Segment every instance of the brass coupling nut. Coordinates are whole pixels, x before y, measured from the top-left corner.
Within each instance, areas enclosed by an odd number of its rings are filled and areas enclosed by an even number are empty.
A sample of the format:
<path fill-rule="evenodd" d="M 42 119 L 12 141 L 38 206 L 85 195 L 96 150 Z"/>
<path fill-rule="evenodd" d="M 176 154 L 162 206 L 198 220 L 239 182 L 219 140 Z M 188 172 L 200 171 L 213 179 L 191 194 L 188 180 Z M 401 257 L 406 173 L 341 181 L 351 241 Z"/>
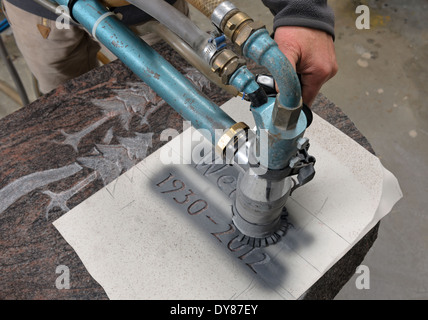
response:
<path fill-rule="evenodd" d="M 245 60 L 240 58 L 236 53 L 228 49 L 224 49 L 212 58 L 211 67 L 212 65 L 212 71 L 219 75 L 221 77 L 223 84 L 228 85 L 230 79 L 235 72 L 240 68 L 246 64 Z"/>
<path fill-rule="evenodd" d="M 227 130 L 224 134 L 219 140 L 216 146 L 216 152 L 223 157 L 225 157 L 226 153 L 226 151 L 231 144 L 233 144 L 233 147 L 236 148 L 239 146 L 239 140 L 245 137 L 246 140 L 248 129 L 250 128 L 245 123 L 241 122 L 237 123 Z"/>
<path fill-rule="evenodd" d="M 225 34 L 228 38 L 233 40 L 235 33 L 239 32 L 240 29 L 247 23 L 254 21 L 252 18 L 245 13 L 241 11 L 237 11 L 239 12 L 236 12 L 225 20 L 222 25 L 221 28 Z"/>
<path fill-rule="evenodd" d="M 255 32 L 261 29 L 265 28 L 265 26 L 262 22 L 256 21 L 243 12 L 239 11 L 235 12 L 222 23 L 221 29 L 228 38 L 240 48 L 242 49 L 242 47 L 251 35 Z"/>
<path fill-rule="evenodd" d="M 251 21 L 253 22 L 246 23 L 239 31 L 235 33 L 235 37 L 233 41 L 238 47 L 242 52 L 243 47 L 249 38 L 257 31 L 263 29 L 267 28 L 266 27 L 262 22 L 258 21 Z"/>

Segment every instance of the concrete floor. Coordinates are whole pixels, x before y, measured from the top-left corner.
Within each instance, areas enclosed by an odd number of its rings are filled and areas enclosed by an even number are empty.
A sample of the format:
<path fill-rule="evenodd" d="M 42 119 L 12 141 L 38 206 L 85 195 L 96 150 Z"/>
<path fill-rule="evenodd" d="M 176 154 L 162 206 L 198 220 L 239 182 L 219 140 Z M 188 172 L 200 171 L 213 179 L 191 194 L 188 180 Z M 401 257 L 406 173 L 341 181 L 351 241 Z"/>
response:
<path fill-rule="evenodd" d="M 336 299 L 428 299 L 428 215 L 427 204 L 428 184 L 427 180 L 428 164 L 428 86 L 428 28 L 426 22 L 428 0 L 379 0 L 357 1 L 329 0 L 336 13 L 336 48 L 340 70 L 337 76 L 325 85 L 322 92 L 346 113 L 371 143 L 386 168 L 393 172 L 399 180 L 405 197 L 382 222 L 378 239 L 363 263 L 370 268 L 370 290 L 358 290 L 355 285 L 356 275 L 343 289 Z M 31 82 L 31 76 L 10 35 L 2 34 L 31 98 L 35 98 Z M 259 1 L 235 0 L 236 4 L 255 18 L 263 20 L 272 30 L 272 15 Z M 358 30 L 354 24 L 358 16 L 354 11 L 359 4 L 367 4 L 371 12 L 371 30 Z M 19 105 L 0 92 L 0 118 L 18 109 Z M 192 18 L 204 28 L 208 28 L 205 18 L 192 9 Z M 11 83 L 10 77 L 0 64 L 0 79 Z"/>

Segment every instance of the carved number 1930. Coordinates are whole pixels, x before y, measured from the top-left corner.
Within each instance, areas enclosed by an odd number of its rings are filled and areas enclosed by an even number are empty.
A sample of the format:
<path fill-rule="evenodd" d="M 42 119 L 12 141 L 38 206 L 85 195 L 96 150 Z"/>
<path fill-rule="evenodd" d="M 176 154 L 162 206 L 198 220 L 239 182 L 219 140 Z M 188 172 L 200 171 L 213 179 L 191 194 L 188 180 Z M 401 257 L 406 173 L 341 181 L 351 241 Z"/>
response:
<path fill-rule="evenodd" d="M 208 204 L 205 200 L 196 198 L 198 196 L 190 189 L 186 189 L 186 184 L 182 181 L 174 178 L 174 175 L 170 173 L 170 175 L 164 180 L 157 184 L 157 187 L 161 187 L 165 185 L 169 182 L 169 188 L 161 192 L 163 194 L 170 194 L 174 196 L 173 199 L 177 204 L 187 205 L 187 212 L 193 216 L 198 215 L 202 213 L 208 209 Z"/>

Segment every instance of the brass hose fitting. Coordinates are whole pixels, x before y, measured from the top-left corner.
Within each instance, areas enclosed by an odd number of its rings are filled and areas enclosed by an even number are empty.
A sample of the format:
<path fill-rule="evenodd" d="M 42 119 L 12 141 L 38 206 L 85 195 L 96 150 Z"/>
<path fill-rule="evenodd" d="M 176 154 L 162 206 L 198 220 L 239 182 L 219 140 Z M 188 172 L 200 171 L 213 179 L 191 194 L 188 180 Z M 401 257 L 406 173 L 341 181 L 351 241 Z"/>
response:
<path fill-rule="evenodd" d="M 209 18 L 210 18 L 215 25 L 234 43 L 241 49 L 246 40 L 256 31 L 266 27 L 262 22 L 256 22 L 249 16 L 245 13 L 241 11 L 230 1 L 218 0 L 185 0 L 189 3 Z"/>
<path fill-rule="evenodd" d="M 220 27 L 226 36 L 242 50 L 242 47 L 251 35 L 258 30 L 265 28 L 265 25 L 261 22 L 255 21 L 244 12 L 238 11 L 233 14 L 228 18 L 223 19 L 223 23 Z"/>
<path fill-rule="evenodd" d="M 216 146 L 216 152 L 224 158 L 226 157 L 226 152 L 229 148 L 233 148 L 233 152 L 236 152 L 239 145 L 239 141 L 243 139 L 247 140 L 247 133 L 249 129 L 248 125 L 242 122 L 234 124 L 229 130 L 228 129 L 225 133 L 219 140 Z"/>
<path fill-rule="evenodd" d="M 212 71 L 219 75 L 221 77 L 223 84 L 228 85 L 230 79 L 235 72 L 240 68 L 246 64 L 245 60 L 240 58 L 237 54 L 230 50 L 224 49 L 214 56 L 211 61 Z"/>
<path fill-rule="evenodd" d="M 258 30 L 265 28 L 263 23 L 254 21 L 251 17 L 237 8 L 230 1 L 223 1 L 214 10 L 211 17 L 213 23 L 234 43 L 238 46 L 238 49 L 242 51 L 242 47 L 251 35 Z"/>

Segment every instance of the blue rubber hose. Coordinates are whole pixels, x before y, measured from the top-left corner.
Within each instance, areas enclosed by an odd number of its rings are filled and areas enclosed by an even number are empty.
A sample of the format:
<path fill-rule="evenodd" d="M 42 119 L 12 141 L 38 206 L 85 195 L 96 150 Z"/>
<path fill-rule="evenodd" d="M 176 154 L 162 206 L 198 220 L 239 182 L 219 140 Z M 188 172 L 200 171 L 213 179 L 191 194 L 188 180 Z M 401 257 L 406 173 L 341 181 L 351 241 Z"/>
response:
<path fill-rule="evenodd" d="M 4 20 L 0 22 L 0 33 L 9 28 L 10 26 L 8 21 L 6 20 L 8 19 L 4 19 Z"/>

